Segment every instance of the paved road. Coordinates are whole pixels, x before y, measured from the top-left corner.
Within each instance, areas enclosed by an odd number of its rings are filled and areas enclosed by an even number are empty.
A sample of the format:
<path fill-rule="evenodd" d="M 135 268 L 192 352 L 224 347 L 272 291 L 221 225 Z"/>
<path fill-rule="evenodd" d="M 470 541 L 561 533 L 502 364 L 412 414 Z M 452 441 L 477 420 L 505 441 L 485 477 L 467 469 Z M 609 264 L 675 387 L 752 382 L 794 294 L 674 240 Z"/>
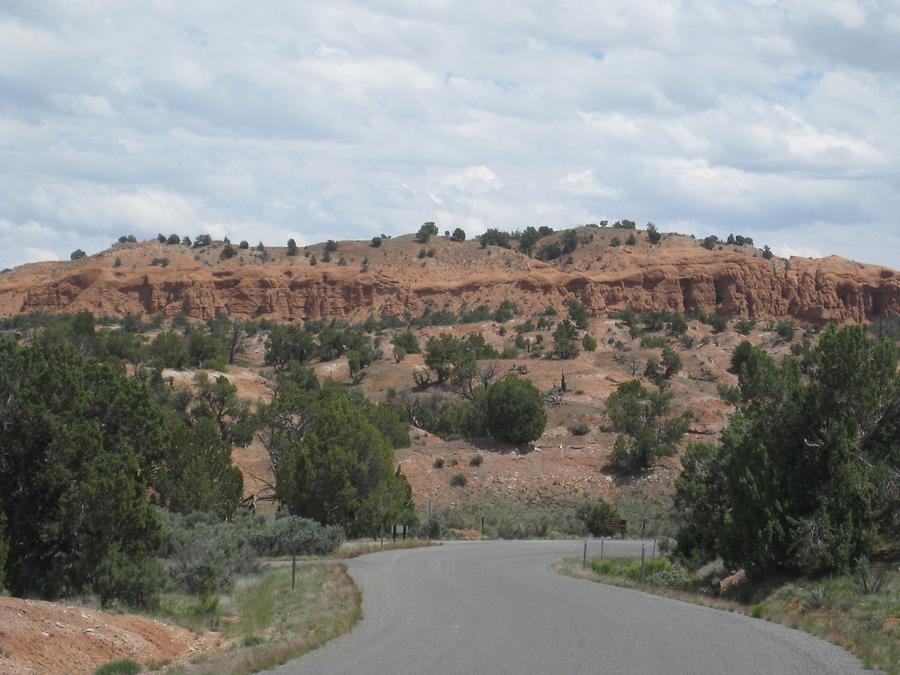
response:
<path fill-rule="evenodd" d="M 353 631 L 277 669 L 277 673 L 341 674 L 550 673 L 744 673 L 863 673 L 859 663 L 841 649 L 803 633 L 763 621 L 637 592 L 560 576 L 548 570 L 548 565 L 562 557 L 580 554 L 581 542 L 561 541 L 447 543 L 439 547 L 375 553 L 349 561 L 349 571 L 362 589 L 364 618 Z M 606 553 L 639 556 L 640 542 L 606 542 Z"/>

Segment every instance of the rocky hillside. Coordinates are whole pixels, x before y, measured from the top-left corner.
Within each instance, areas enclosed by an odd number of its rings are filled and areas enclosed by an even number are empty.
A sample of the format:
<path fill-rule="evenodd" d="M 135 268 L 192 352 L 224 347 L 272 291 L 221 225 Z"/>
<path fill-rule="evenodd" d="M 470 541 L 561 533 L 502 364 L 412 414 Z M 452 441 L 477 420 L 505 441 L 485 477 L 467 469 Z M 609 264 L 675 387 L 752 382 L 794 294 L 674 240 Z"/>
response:
<path fill-rule="evenodd" d="M 590 227 L 577 228 L 578 247 L 548 263 L 518 252 L 515 240 L 510 249 L 433 237 L 425 244 L 416 243 L 411 235 L 383 240 L 380 246 L 358 241 L 337 242 L 337 248 L 327 253 L 323 244 L 311 245 L 289 256 L 285 247 L 237 248 L 235 257 L 223 258 L 224 245 L 218 242 L 199 248 L 150 242 L 117 244 L 108 250 L 75 261 L 30 264 L 0 273 L 0 317 L 26 312 L 66 312 L 87 309 L 97 314 L 156 313 L 172 316 L 180 312 L 196 319 L 207 319 L 223 313 L 236 317 L 293 321 L 326 316 L 363 321 L 370 312 L 380 315 L 418 315 L 426 309 L 458 311 L 461 306 L 494 308 L 503 300 L 511 300 L 526 312 L 577 297 L 596 313 L 632 308 L 749 316 L 756 318 L 792 317 L 803 321 L 863 321 L 900 314 L 900 272 L 834 257 L 819 259 L 766 257 L 754 246 L 718 244 L 708 249 L 692 237 L 667 233 L 659 244 L 651 245 L 644 231 L 636 231 L 634 245 L 625 243 L 632 230 Z M 534 250 L 560 239 L 559 232 L 542 238 Z"/>

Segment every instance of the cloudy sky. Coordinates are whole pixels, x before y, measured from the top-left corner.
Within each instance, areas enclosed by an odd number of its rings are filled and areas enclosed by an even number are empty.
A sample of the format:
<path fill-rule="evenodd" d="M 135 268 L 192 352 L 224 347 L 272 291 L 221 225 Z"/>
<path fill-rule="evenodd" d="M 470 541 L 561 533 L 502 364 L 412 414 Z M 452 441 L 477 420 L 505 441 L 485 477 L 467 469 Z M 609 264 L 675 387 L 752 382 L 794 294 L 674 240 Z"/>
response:
<path fill-rule="evenodd" d="M 622 217 L 696 235 L 743 233 L 785 255 L 839 255 L 900 268 L 900 0 L 492 1 L 272 2 L 99 2 L 0 0 L 0 268 L 104 248 L 121 234 L 203 233 L 282 245 L 290 235 L 303 242 L 409 232 L 426 220 L 474 234 L 487 227 L 564 226 Z"/>

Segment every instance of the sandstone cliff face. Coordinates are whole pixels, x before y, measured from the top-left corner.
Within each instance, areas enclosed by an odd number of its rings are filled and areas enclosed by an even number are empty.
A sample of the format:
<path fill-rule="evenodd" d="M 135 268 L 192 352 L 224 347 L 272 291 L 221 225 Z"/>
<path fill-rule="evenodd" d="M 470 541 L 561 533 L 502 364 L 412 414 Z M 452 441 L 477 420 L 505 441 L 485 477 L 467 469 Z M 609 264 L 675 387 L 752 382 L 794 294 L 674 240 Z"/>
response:
<path fill-rule="evenodd" d="M 215 246 L 201 255 L 188 249 L 143 244 L 120 247 L 76 262 L 30 264 L 0 275 L 0 317 L 26 312 L 68 312 L 86 309 L 98 314 L 162 313 L 168 317 L 180 312 L 201 321 L 223 314 L 238 318 L 267 318 L 281 322 L 330 317 L 361 321 L 371 312 L 380 315 L 420 314 L 426 307 L 456 310 L 485 304 L 492 308 L 508 298 L 530 312 L 577 297 L 595 312 L 659 309 L 768 318 L 792 317 L 804 321 L 860 322 L 900 314 L 900 274 L 887 268 L 856 263 L 839 258 L 767 260 L 742 250 L 707 251 L 684 237 L 659 246 L 610 251 L 601 241 L 580 247 L 572 264 L 547 264 L 503 249 L 481 249 L 474 243 L 459 244 L 438 240 L 436 256 L 420 263 L 410 242 L 395 240 L 376 250 L 358 242 L 341 243 L 342 265 L 336 263 L 312 265 L 303 257 L 290 258 L 275 251 L 264 255 L 242 254 L 243 260 L 218 261 Z M 160 251 L 173 257 L 171 264 L 161 267 L 150 263 Z"/>

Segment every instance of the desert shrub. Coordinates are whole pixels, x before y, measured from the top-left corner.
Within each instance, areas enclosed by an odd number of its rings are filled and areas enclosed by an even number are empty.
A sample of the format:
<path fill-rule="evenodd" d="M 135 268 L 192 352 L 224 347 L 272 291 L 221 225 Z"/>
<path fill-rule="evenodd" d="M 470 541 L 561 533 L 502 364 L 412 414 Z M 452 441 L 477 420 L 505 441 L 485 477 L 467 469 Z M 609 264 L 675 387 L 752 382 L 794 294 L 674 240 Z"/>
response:
<path fill-rule="evenodd" d="M 778 321 L 776 328 L 776 333 L 783 341 L 792 341 L 795 335 L 796 330 L 796 326 L 793 321 L 788 320 Z"/>
<path fill-rule="evenodd" d="M 743 318 L 735 321 L 735 328 L 737 332 L 745 336 L 750 334 L 756 325 L 756 321 L 752 319 L 748 318 Z"/>
<path fill-rule="evenodd" d="M 94 675 L 135 675 L 141 672 L 142 668 L 140 664 L 130 659 L 123 659 L 106 663 L 100 666 L 94 671 Z"/>
<path fill-rule="evenodd" d="M 662 236 L 655 225 L 651 222 L 647 222 L 647 233 L 648 241 L 652 244 L 658 244 L 660 241 Z"/>
<path fill-rule="evenodd" d="M 584 524 L 586 530 L 593 536 L 609 536 L 615 532 L 609 526 L 610 519 L 618 518 L 618 513 L 615 506 L 605 502 L 602 498 L 598 498 L 597 500 L 583 504 L 577 511 L 578 517 Z"/>
<path fill-rule="evenodd" d="M 503 323 L 510 320 L 519 313 L 519 309 L 516 304 L 509 300 L 503 300 L 498 307 L 493 316 L 494 322 Z"/>
<path fill-rule="evenodd" d="M 467 479 L 465 475 L 461 473 L 457 473 L 452 476 L 450 480 L 450 485 L 454 487 L 465 487 L 467 484 Z"/>
<path fill-rule="evenodd" d="M 589 428 L 587 424 L 583 421 L 579 421 L 572 425 L 569 429 L 570 433 L 576 436 L 581 436 L 585 435 L 589 433 Z"/>
<path fill-rule="evenodd" d="M 613 247 L 617 247 L 621 246 L 621 239 L 618 237 L 613 237 L 610 241 L 610 246 Z"/>
<path fill-rule="evenodd" d="M 436 468 L 440 469 L 444 467 L 445 461 L 443 457 L 439 457 L 435 459 L 433 463 L 433 467 Z"/>
<path fill-rule="evenodd" d="M 466 235 L 465 231 L 458 227 L 454 229 L 454 230 L 450 237 L 451 240 L 457 242 L 464 242 L 466 239 Z"/>
<path fill-rule="evenodd" d="M 344 538 L 343 528 L 333 526 L 324 526 L 310 519 L 282 514 L 273 521 L 259 526 L 250 525 L 246 527 L 249 540 L 256 554 L 260 556 L 307 555 L 328 555 L 339 548 Z M 238 523 L 238 528 L 243 525 Z"/>
<path fill-rule="evenodd" d="M 728 326 L 728 321 L 727 317 L 716 313 L 717 314 L 706 315 L 701 317 L 701 321 L 706 324 L 711 326 L 716 333 L 726 330 Z"/>
<path fill-rule="evenodd" d="M 480 453 L 477 453 L 471 457 L 469 461 L 469 465 L 473 467 L 478 467 L 482 465 L 484 458 Z"/>
<path fill-rule="evenodd" d="M 237 527 L 229 522 L 220 521 L 212 515 L 200 514 L 184 515 L 171 513 L 161 509 L 159 511 L 163 525 L 163 552 L 169 563 L 169 574 L 174 584 L 189 593 L 205 593 L 228 590 L 237 575 L 253 571 L 257 567 L 256 554 L 251 541 L 252 527 Z"/>
<path fill-rule="evenodd" d="M 637 244 L 637 240 L 633 232 L 628 237 L 625 242 L 625 244 L 629 246 L 633 246 Z"/>
<path fill-rule="evenodd" d="M 641 347 L 646 349 L 655 348 L 661 348 L 665 347 L 667 343 L 665 337 L 658 335 L 643 335 L 640 341 Z"/>

